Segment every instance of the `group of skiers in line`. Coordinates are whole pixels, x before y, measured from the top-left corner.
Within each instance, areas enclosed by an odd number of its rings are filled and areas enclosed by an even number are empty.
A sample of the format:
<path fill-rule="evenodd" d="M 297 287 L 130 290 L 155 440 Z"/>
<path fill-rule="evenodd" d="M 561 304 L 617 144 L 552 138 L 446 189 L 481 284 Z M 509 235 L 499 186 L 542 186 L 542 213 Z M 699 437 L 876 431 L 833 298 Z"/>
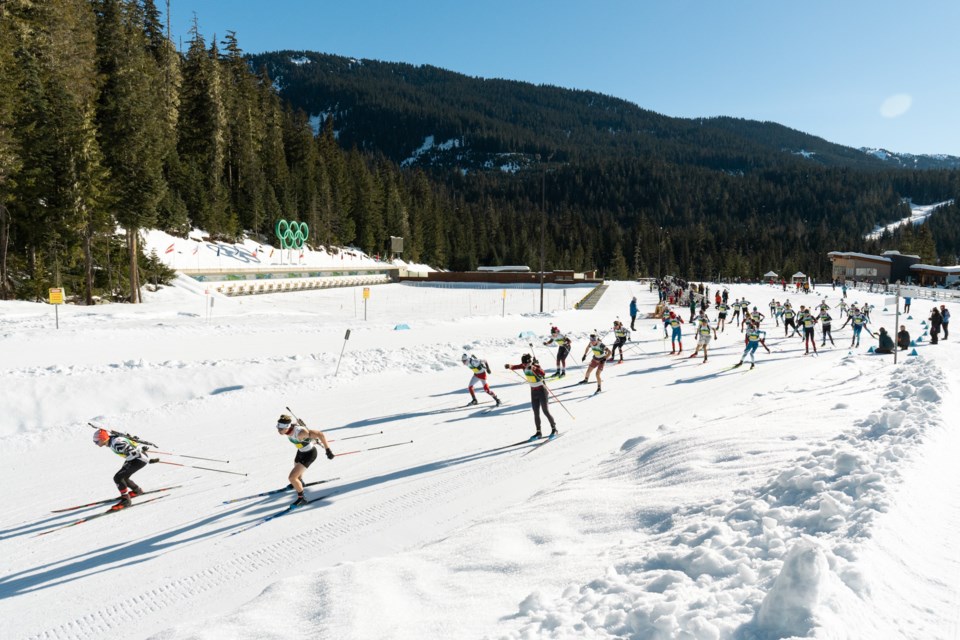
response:
<path fill-rule="evenodd" d="M 733 311 L 731 320 L 744 334 L 745 347 L 737 368 L 749 357 L 754 369 L 756 352 L 760 346 L 771 352 L 765 343 L 766 331 L 759 329 L 766 316 L 743 297 L 727 306 L 727 290 L 716 294 L 717 321 L 713 327 L 706 313 L 709 290 L 700 293 L 691 288 L 689 295 L 690 303 L 700 297 L 700 313 L 696 317 L 696 347 L 689 357 L 694 358 L 703 350 L 703 362 L 707 362 L 709 343 L 725 330 L 728 309 Z M 505 369 L 518 371 L 530 388 L 536 431 L 531 440 L 542 438 L 541 412 L 550 424 L 552 437 L 558 434 L 555 420 L 549 410 L 547 380 L 565 378 L 572 341 L 554 325 L 544 346 L 557 345 L 556 370 L 549 377 L 532 354 L 523 354 L 519 364 L 504 364 Z M 118 506 L 128 506 L 132 498 L 145 493 L 130 477 L 149 464 L 160 462 L 159 458 L 149 456 L 149 443 L 127 434 L 106 429 L 103 419 L 95 419 L 93 441 L 100 447 L 107 446 L 125 461 L 113 479 L 119 492 Z M 318 442 L 330 461 L 335 457 L 322 431 L 309 429 L 302 420 L 283 413 L 276 424 L 278 434 L 287 438 L 297 449 L 293 468 L 287 478 L 298 495 L 294 505 L 304 503 L 302 476 L 318 457 Z M 804 341 L 806 353 L 817 352 L 815 326 L 820 323 L 822 335 L 821 346 L 825 346 L 827 338 L 834 345 L 831 329 L 833 320 L 826 299 L 815 309 L 802 306 L 795 312 L 790 301 L 770 300 L 770 314 L 779 327 L 782 318 L 785 337 L 800 336 Z M 612 348 L 606 346 L 597 332 L 592 332 L 580 361 L 591 358 L 583 379 L 577 384 L 587 384 L 594 371 L 597 385 L 594 395 L 602 391 L 602 373 L 605 363 L 615 361 L 619 349 L 619 363 L 623 362 L 623 348 L 635 327 L 637 305 L 635 296 L 630 303 L 631 326 L 629 331 L 620 320 L 614 321 L 612 331 L 615 339 Z M 478 383 L 499 407 L 502 402 L 489 386 L 486 376 L 492 372 L 488 362 L 476 356 L 463 353 L 461 361 L 474 373 L 467 388 L 472 399 L 467 406 L 479 404 L 474 389 Z M 847 317 L 841 329 L 851 324 L 853 331 L 850 347 L 859 346 L 861 332 L 865 329 L 871 336 L 878 337 L 867 328 L 871 305 L 860 307 L 855 303 L 848 306 L 842 298 L 836 309 Z M 670 331 L 672 354 L 682 354 L 682 318 L 666 303 L 663 287 L 657 311 L 663 322 L 665 339 Z M 940 330 L 947 339 L 950 314 L 944 305 L 933 309 L 930 318 L 931 344 L 937 344 Z M 895 343 L 881 326 L 877 353 L 891 353 Z M 904 350 L 910 345 L 910 336 L 902 324 L 895 345 Z"/>
<path fill-rule="evenodd" d="M 557 345 L 555 372 L 548 375 L 541 366 L 537 358 L 528 353 L 522 354 L 520 363 L 503 365 L 506 370 L 517 371 L 530 387 L 532 407 L 536 431 L 531 440 L 543 438 L 541 414 L 547 419 L 551 428 L 550 436 L 557 436 L 556 422 L 549 410 L 549 390 L 546 386 L 546 381 L 561 379 L 566 376 L 568 358 L 572 348 L 572 340 L 557 327 L 552 326 L 549 338 L 543 341 L 544 346 Z M 580 359 L 583 363 L 590 357 L 583 379 L 577 384 L 587 384 L 593 374 L 597 385 L 594 395 L 602 393 L 602 373 L 606 362 L 623 363 L 623 347 L 629 341 L 631 333 L 620 320 L 615 320 L 610 331 L 615 338 L 611 348 L 603 343 L 601 335 L 595 331 L 589 335 L 588 343 Z M 486 377 L 493 372 L 487 361 L 473 354 L 464 353 L 461 358 L 462 363 L 470 369 L 473 374 L 467 387 L 472 398 L 467 406 L 479 404 L 474 389 L 477 384 L 494 400 L 496 407 L 502 402 L 490 387 Z"/>

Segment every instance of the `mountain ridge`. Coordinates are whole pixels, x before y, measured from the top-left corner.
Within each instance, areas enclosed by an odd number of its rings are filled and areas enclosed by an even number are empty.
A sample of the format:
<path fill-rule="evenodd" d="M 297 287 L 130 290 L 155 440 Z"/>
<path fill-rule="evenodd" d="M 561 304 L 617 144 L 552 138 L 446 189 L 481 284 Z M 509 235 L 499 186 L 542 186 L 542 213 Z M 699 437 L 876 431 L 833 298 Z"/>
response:
<path fill-rule="evenodd" d="M 883 150 L 847 147 L 778 123 L 725 116 L 680 118 L 658 113 L 621 98 L 591 91 L 502 79 L 471 76 L 433 66 L 353 58 L 310 51 L 284 51 L 248 55 L 252 68 L 265 68 L 283 98 L 316 119 L 332 115 L 338 138 L 344 146 L 381 152 L 395 162 L 416 166 L 445 168 L 455 166 L 473 170 L 489 169 L 499 154 L 512 154 L 516 168 L 538 166 L 537 156 L 563 162 L 577 158 L 607 156 L 656 156 L 669 161 L 729 171 L 744 171 L 800 162 L 830 167 L 881 170 L 892 166 L 915 169 L 952 169 L 960 167 L 960 158 L 933 154 L 899 154 Z M 449 146 L 415 154 L 432 135 L 433 140 L 458 141 Z"/>

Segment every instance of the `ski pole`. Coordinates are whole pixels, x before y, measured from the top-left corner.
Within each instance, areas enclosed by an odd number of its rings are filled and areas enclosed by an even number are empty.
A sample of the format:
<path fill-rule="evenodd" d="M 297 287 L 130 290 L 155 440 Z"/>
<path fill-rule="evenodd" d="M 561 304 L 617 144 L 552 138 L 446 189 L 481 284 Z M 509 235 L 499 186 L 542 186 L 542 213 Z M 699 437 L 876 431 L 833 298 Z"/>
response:
<path fill-rule="evenodd" d="M 181 464 L 166 461 L 158 460 L 159 463 L 164 464 L 189 468 L 205 470 L 227 474 L 247 476 L 247 473 L 243 473 L 228 471 L 221 470 L 198 466 Z"/>
<path fill-rule="evenodd" d="M 573 415 L 565 406 L 546 384 L 544 381 L 543 386 L 550 394 L 554 399 L 568 414 L 573 420 L 577 419 Z"/>
<path fill-rule="evenodd" d="M 350 336 L 351 330 L 348 328 L 346 331 L 344 338 L 344 342 L 342 348 L 335 372 L 335 376 L 337 375 L 344 351 L 348 340 Z"/>
<path fill-rule="evenodd" d="M 337 457 L 347 455 L 371 451 L 379 449 L 387 448 L 409 444 L 413 443 L 413 440 L 410 441 L 397 443 L 364 449 L 340 453 L 336 454 Z"/>
<path fill-rule="evenodd" d="M 153 453 L 163 455 L 167 455 L 207 461 L 223 463 L 229 463 L 229 460 L 224 460 L 201 457 L 182 454 L 178 454 L 170 452 L 159 451 L 155 450 L 150 450 L 149 453 Z"/>
<path fill-rule="evenodd" d="M 374 436 L 383 434 L 383 430 L 379 432 L 346 437 L 337 439 L 331 439 L 327 442 L 334 442 L 352 439 L 362 438 Z"/>

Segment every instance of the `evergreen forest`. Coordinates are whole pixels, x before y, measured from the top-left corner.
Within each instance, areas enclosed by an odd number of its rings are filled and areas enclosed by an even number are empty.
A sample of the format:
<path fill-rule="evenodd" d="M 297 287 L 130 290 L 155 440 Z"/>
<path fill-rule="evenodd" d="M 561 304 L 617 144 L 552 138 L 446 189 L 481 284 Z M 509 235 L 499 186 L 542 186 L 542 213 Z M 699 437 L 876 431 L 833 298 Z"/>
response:
<path fill-rule="evenodd" d="M 138 230 L 157 228 L 182 236 L 195 227 L 226 241 L 248 234 L 269 243 L 278 218 L 301 220 L 310 224 L 312 246 L 356 246 L 371 254 L 387 254 L 391 235 L 405 237 L 405 259 L 455 271 L 497 264 L 524 264 L 549 269 L 598 270 L 609 279 L 672 273 L 689 278 L 755 278 L 767 270 L 829 278 L 828 250 L 877 252 L 888 249 L 919 253 L 928 264 L 957 263 L 960 250 L 960 212 L 955 204 L 942 208 L 926 224 L 867 242 L 863 237 L 877 225 L 908 216 L 907 198 L 922 204 L 958 198 L 960 173 L 952 169 L 894 169 L 865 154 L 778 125 L 723 118 L 692 120 L 669 118 L 600 94 L 497 80 L 471 78 L 439 69 L 289 51 L 249 57 L 231 31 L 207 40 L 196 23 L 181 51 L 172 45 L 155 0 L 0 0 L 0 298 L 42 299 L 50 286 L 63 286 L 81 302 L 92 303 L 96 297 L 139 302 L 143 276 L 162 268 L 138 243 Z"/>

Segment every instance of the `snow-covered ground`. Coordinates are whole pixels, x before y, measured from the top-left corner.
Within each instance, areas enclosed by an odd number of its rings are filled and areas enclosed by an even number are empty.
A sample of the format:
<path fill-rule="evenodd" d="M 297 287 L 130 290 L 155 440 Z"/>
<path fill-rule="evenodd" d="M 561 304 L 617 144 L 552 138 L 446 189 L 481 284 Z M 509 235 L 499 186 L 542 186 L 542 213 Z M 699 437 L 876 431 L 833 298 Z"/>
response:
<path fill-rule="evenodd" d="M 938 208 L 952 204 L 953 200 L 946 201 L 927 205 L 918 205 L 908 201 L 911 209 L 911 215 L 889 224 L 885 225 L 877 225 L 874 230 L 865 236 L 866 239 L 873 240 L 879 239 L 885 231 L 893 231 L 898 228 L 907 224 L 919 225 L 924 223 Z"/>
<path fill-rule="evenodd" d="M 957 336 L 932 346 L 925 337 L 912 357 L 869 356 L 870 337 L 851 351 L 849 328 L 836 332 L 837 346 L 812 356 L 768 321 L 770 354 L 760 351 L 756 369 L 730 369 L 741 353 L 742 333 L 730 327 L 716 341 L 708 363 L 666 355 L 661 324 L 640 318 L 625 363 L 604 370 L 603 393 L 593 397 L 593 385 L 578 386 L 586 334 L 624 318 L 634 294 L 644 313 L 653 310 L 655 295 L 634 283 L 613 283 L 594 311 L 566 310 L 555 292 L 542 316 L 535 312 L 535 292 L 511 292 L 501 318 L 502 292 L 386 285 L 373 288 L 367 323 L 351 289 L 219 299 L 208 320 L 203 297 L 177 287 L 147 295 L 147 304 L 62 308 L 57 332 L 50 306 L 0 302 L 0 485 L 0 638 L 725 638 L 957 638 L 960 627 L 960 501 Z M 180 485 L 152 503 L 37 537 L 103 507 L 55 515 L 51 510 L 112 496 L 119 458 L 93 445 L 87 421 L 95 415 L 159 445 L 159 451 L 228 460 L 225 464 L 160 454 L 163 461 L 245 473 L 246 477 L 171 465 L 150 465 L 134 477 L 145 489 Z M 536 356 L 552 371 L 551 350 L 538 343 L 555 324 L 575 338 L 569 376 L 553 384 L 552 412 L 564 436 L 545 444 L 502 448 L 533 433 L 528 391 L 517 375 L 502 368 L 530 349 L 521 332 L 533 331 Z M 250 529 L 291 502 L 290 493 L 223 503 L 285 485 L 295 450 L 273 427 L 288 406 L 314 428 L 324 429 L 338 458 L 317 460 L 305 478 L 330 480 L 307 491 L 327 498 Z M 463 408 L 470 373 L 459 361 L 464 350 L 490 360 L 494 390 L 507 405 Z M 894 330 L 893 308 L 882 294 L 850 293 L 877 306 L 873 326 Z M 772 286 L 732 286 L 759 307 L 785 294 Z M 932 303 L 915 299 L 907 328 L 917 337 Z M 821 289 L 807 296 L 789 294 L 795 305 L 838 300 L 838 292 Z M 338 374 L 334 375 L 347 327 L 352 329 Z M 685 324 L 684 356 L 694 347 Z"/>

